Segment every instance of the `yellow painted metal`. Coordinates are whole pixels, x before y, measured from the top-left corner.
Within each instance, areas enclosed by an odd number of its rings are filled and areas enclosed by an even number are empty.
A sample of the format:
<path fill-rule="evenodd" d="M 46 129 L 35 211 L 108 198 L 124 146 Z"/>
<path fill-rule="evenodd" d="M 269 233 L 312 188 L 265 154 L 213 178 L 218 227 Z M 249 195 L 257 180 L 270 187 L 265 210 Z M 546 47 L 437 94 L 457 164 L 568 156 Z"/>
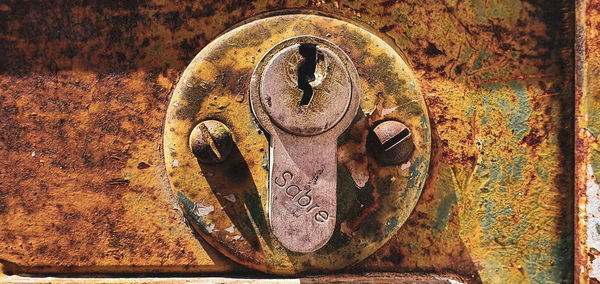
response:
<path fill-rule="evenodd" d="M 600 33 L 600 5 L 594 1 L 582 0 L 577 2 L 576 73 L 576 110 L 575 114 L 576 124 L 575 132 L 576 136 L 576 165 L 575 169 L 576 175 L 575 189 L 576 197 L 575 261 L 576 283 L 595 283 L 600 281 L 600 241 L 600 146 L 598 139 L 600 132 L 600 73 L 600 46 L 598 37 Z"/>
<path fill-rule="evenodd" d="M 430 129 L 424 100 L 411 70 L 392 47 L 371 33 L 351 23 L 324 16 L 301 14 L 291 14 L 265 18 L 245 24 L 224 34 L 203 49 L 188 66 L 174 91 L 166 118 L 164 147 L 167 172 L 173 189 L 188 219 L 205 239 L 226 255 L 247 266 L 271 273 L 292 274 L 340 269 L 364 259 L 388 241 L 409 216 L 420 195 L 429 165 L 430 147 Z M 298 35 L 310 35 L 325 38 L 343 49 L 358 69 L 362 93 L 359 110 L 352 125 L 338 140 L 337 160 L 338 164 L 337 198 L 338 206 L 334 235 L 324 247 L 312 253 L 295 253 L 282 247 L 273 234 L 269 225 L 268 206 L 268 184 L 269 144 L 250 109 L 247 88 L 235 89 L 238 85 L 247 86 L 258 59 L 279 42 Z M 401 165 L 387 165 L 379 163 L 367 153 L 366 138 L 369 131 L 377 122 L 390 119 L 401 121 L 411 129 L 415 150 L 409 161 Z M 189 149 L 188 136 L 197 123 L 209 119 L 220 120 L 231 128 L 237 147 L 227 161 L 217 165 L 208 165 L 197 161 Z"/>

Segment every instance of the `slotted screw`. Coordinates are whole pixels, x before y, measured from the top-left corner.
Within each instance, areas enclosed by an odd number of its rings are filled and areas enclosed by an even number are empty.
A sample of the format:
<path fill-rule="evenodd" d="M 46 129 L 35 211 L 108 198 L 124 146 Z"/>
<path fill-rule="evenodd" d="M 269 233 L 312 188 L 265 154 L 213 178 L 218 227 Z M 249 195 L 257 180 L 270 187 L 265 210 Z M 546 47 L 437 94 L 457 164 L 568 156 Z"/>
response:
<path fill-rule="evenodd" d="M 388 120 L 380 123 L 375 126 L 368 135 L 367 142 L 372 153 L 378 161 L 384 164 L 393 165 L 402 164 L 408 161 L 415 148 L 412 136 L 409 128 L 401 122 L 393 120 Z"/>
<path fill-rule="evenodd" d="M 231 133 L 228 127 L 224 124 L 215 120 L 207 120 L 199 123 L 191 132 L 189 142 L 191 150 L 200 163 L 213 164 L 223 162 L 231 152 L 233 145 L 233 141 Z"/>

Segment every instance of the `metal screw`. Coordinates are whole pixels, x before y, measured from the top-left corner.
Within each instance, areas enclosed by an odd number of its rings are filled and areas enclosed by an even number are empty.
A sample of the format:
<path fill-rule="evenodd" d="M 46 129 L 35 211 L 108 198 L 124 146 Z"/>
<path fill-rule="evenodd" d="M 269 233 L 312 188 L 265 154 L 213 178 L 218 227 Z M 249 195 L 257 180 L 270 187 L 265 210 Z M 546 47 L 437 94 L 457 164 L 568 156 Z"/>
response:
<path fill-rule="evenodd" d="M 382 163 L 392 165 L 402 164 L 408 161 L 415 148 L 412 136 L 410 130 L 402 122 L 392 120 L 388 120 L 380 123 L 375 126 L 369 134 L 367 141 L 369 148 L 372 152 L 377 160 Z"/>
<path fill-rule="evenodd" d="M 189 142 L 191 150 L 199 162 L 209 164 L 219 163 L 224 161 L 231 152 L 233 145 L 233 141 L 231 133 L 228 127 L 224 124 L 215 120 L 207 120 L 198 124 L 191 132 Z"/>

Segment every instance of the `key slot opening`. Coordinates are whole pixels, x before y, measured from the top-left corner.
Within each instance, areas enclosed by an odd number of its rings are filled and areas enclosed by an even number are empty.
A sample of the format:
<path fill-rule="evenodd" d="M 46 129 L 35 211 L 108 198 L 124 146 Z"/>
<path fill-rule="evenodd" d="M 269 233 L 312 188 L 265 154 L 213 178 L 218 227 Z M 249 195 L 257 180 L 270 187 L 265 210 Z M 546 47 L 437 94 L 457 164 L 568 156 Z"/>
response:
<path fill-rule="evenodd" d="M 312 99 L 313 93 L 313 87 L 309 84 L 315 80 L 315 74 L 317 58 L 316 44 L 300 44 L 299 49 L 299 53 L 303 58 L 297 69 L 298 81 L 298 87 L 303 93 L 302 97 L 300 101 L 300 105 L 303 106 L 309 105 Z"/>

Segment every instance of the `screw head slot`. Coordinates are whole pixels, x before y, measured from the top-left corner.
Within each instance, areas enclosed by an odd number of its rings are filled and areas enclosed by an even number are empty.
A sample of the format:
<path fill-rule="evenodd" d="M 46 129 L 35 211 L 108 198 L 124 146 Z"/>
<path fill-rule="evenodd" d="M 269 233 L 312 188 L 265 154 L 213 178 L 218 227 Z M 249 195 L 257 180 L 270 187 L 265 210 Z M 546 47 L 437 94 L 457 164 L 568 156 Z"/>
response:
<path fill-rule="evenodd" d="M 191 132 L 189 140 L 190 149 L 199 162 L 207 164 L 211 164 L 223 162 L 231 152 L 233 145 L 233 141 L 231 133 L 228 127 L 224 124 L 215 120 L 207 120 L 198 124 Z"/>
<path fill-rule="evenodd" d="M 401 122 L 393 120 L 387 120 L 379 123 L 372 129 L 367 138 L 367 142 L 372 153 L 379 162 L 389 165 L 395 165 L 402 164 L 408 161 L 415 148 L 414 142 L 409 128 Z"/>

